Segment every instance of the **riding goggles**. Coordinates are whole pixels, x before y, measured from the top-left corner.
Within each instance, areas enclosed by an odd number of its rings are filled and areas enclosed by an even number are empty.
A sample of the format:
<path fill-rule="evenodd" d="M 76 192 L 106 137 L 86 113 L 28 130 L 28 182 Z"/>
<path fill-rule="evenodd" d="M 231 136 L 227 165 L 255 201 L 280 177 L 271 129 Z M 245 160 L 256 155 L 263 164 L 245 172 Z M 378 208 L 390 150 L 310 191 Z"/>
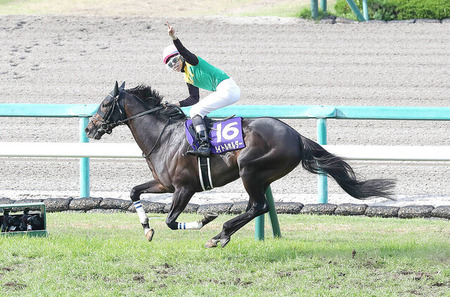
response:
<path fill-rule="evenodd" d="M 166 65 L 168 68 L 174 70 L 175 72 L 183 61 L 181 57 L 181 55 L 175 55 L 174 57 L 170 58 Z"/>

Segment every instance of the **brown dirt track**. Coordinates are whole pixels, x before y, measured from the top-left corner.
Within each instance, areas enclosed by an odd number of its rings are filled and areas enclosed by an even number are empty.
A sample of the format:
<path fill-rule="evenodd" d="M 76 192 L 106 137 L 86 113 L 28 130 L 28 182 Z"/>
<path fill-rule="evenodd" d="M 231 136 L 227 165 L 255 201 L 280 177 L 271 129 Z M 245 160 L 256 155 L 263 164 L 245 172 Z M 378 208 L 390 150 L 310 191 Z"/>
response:
<path fill-rule="evenodd" d="M 170 19 L 183 43 L 191 50 L 229 73 L 241 87 L 242 97 L 238 104 L 429 106 L 450 106 L 450 23 L 408 23 L 324 24 L 290 18 L 266 17 L 193 17 Z M 98 104 L 112 88 L 115 81 L 126 81 L 129 88 L 141 83 L 150 84 L 169 100 L 182 99 L 188 91 L 180 76 L 165 70 L 161 60 L 161 51 L 169 42 L 163 18 L 54 16 L 0 16 L 0 82 L 2 103 L 65 103 Z M 78 160 L 1 159 L 0 197 L 17 198 L 78 196 Z M 328 144 L 393 145 L 450 145 L 450 122 L 400 121 L 360 121 L 328 120 Z M 407 162 L 351 162 L 357 172 L 367 178 L 394 178 L 398 180 L 397 195 L 405 201 L 416 200 L 423 204 L 434 204 L 433 199 L 447 199 L 443 204 L 450 204 L 449 163 Z M 149 180 L 150 173 L 143 160 L 91 160 L 91 196 L 126 198 L 131 187 Z M 78 119 L 1 118 L 0 141 L 78 141 Z M 303 202 L 316 195 L 316 177 L 299 168 L 287 177 L 273 184 L 275 198 Z M 205 199 L 217 195 L 233 200 L 245 199 L 240 182 L 199 196 Z M 304 135 L 315 139 L 315 120 L 297 120 L 288 122 Z M 121 127 L 102 140 L 110 142 L 133 141 L 127 128 Z M 348 197 L 331 181 L 329 202 L 342 204 Z"/>

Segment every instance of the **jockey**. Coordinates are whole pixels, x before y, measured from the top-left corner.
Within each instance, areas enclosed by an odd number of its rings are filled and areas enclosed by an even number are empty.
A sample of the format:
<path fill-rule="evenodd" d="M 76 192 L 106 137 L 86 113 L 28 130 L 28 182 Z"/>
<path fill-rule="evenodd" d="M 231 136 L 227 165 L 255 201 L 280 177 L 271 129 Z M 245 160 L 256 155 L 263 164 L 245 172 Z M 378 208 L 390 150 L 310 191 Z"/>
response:
<path fill-rule="evenodd" d="M 200 144 L 197 150 L 190 149 L 187 153 L 199 156 L 209 156 L 210 152 L 210 148 L 208 132 L 205 125 L 204 117 L 211 112 L 217 109 L 233 104 L 239 100 L 240 96 L 240 90 L 235 81 L 224 72 L 205 61 L 200 57 L 195 55 L 185 48 L 181 42 L 175 35 L 175 30 L 167 21 L 168 33 L 173 41 L 173 45 L 169 45 L 163 52 L 163 60 L 167 67 L 174 71 L 184 73 L 184 78 L 189 90 L 189 97 L 174 104 L 181 107 L 192 106 L 190 114 L 196 133 L 196 140 Z M 214 92 L 200 101 L 199 92 L 199 88 Z"/>

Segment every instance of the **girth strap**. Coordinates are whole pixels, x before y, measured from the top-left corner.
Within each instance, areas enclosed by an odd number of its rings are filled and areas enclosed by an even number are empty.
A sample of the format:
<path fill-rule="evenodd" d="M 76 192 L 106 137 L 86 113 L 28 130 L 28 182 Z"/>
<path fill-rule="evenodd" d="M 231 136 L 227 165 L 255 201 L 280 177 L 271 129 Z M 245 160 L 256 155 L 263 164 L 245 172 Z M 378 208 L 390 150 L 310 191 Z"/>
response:
<path fill-rule="evenodd" d="M 213 187 L 210 164 L 210 158 L 208 157 L 198 157 L 198 161 L 199 171 L 200 181 L 202 188 L 204 191 L 209 190 L 211 190 Z"/>

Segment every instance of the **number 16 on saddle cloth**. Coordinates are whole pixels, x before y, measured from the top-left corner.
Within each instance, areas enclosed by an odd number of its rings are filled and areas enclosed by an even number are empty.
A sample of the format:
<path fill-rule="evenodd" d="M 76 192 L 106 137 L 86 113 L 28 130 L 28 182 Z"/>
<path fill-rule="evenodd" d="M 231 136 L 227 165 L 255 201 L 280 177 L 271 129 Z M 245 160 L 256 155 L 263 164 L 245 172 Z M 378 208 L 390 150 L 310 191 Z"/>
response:
<path fill-rule="evenodd" d="M 211 141 L 211 153 L 218 154 L 239 149 L 244 148 L 245 144 L 243 139 L 242 128 L 242 117 L 235 117 L 225 121 L 213 122 L 213 124 L 209 134 Z M 198 148 L 198 144 L 195 140 L 190 131 L 193 131 L 189 128 L 192 124 L 192 120 L 188 119 L 185 123 L 186 133 L 187 139 L 189 143 L 194 149 Z"/>

